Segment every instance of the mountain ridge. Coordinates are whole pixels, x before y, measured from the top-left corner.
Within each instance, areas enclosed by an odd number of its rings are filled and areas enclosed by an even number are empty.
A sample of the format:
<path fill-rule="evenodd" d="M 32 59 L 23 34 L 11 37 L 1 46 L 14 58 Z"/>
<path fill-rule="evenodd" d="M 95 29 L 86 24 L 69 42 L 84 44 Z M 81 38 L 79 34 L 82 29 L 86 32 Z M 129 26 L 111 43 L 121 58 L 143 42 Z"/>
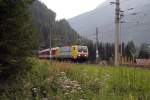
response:
<path fill-rule="evenodd" d="M 92 35 L 95 34 L 95 30 L 97 26 L 99 28 L 100 36 L 99 40 L 105 42 L 114 42 L 114 29 L 115 11 L 115 5 L 110 5 L 109 1 L 110 2 L 113 0 L 108 0 L 95 9 L 86 13 L 80 15 L 72 18 L 73 19 L 68 19 L 68 21 L 73 28 L 79 33 L 83 36 L 93 40 Z M 121 25 L 121 29 L 122 37 L 124 42 L 128 42 L 128 41 L 132 40 L 137 43 L 135 44 L 140 44 L 144 42 L 150 43 L 150 39 L 149 41 L 150 35 L 150 29 L 147 27 L 150 26 L 150 20 L 149 22 L 150 15 L 149 17 L 150 13 L 146 10 L 150 10 L 150 1 L 148 0 L 125 0 L 127 1 L 121 0 L 122 5 L 121 6 L 122 10 L 125 10 L 130 8 L 134 8 L 133 10 L 125 12 L 125 16 L 124 21 L 128 22 Z M 137 15 L 135 16 L 131 16 L 129 15 L 133 13 L 137 13 Z"/>

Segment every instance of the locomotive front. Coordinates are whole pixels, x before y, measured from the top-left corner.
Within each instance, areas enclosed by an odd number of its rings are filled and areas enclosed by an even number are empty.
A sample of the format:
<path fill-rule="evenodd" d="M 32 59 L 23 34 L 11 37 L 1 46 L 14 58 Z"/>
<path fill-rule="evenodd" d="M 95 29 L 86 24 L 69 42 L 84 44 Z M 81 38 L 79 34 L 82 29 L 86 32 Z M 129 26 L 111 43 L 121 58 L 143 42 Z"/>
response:
<path fill-rule="evenodd" d="M 88 58 L 88 47 L 86 46 L 78 46 L 78 59 L 83 60 L 87 60 Z"/>

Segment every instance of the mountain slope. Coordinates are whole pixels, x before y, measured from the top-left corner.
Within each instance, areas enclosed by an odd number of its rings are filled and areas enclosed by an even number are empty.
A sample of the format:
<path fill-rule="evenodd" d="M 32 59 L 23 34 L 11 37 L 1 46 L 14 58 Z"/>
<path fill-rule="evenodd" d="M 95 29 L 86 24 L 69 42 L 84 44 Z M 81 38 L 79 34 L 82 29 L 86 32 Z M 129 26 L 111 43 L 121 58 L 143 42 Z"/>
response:
<path fill-rule="evenodd" d="M 30 11 L 33 17 L 33 21 L 35 26 L 37 30 L 37 33 L 39 37 L 39 47 L 40 49 L 47 48 L 49 47 L 50 43 L 50 33 L 52 37 L 52 47 L 59 46 L 70 45 L 77 44 L 77 38 L 80 36 L 75 32 L 77 31 L 73 30 L 67 21 L 68 20 L 63 19 L 58 21 L 55 20 L 56 16 L 56 13 L 53 11 L 47 8 L 44 4 L 37 0 L 35 0 L 35 1 L 30 8 Z"/>
<path fill-rule="evenodd" d="M 109 2 L 113 1 L 111 0 L 107 0 L 107 1 L 92 11 L 85 13 L 73 18 L 68 20 L 71 26 L 78 32 L 82 35 L 91 39 L 95 39 L 92 37 L 94 37 L 93 35 L 95 32 L 95 28 L 98 27 L 99 29 L 99 40 L 105 42 L 113 42 L 114 40 L 114 21 L 115 15 L 114 17 L 115 11 L 115 6 L 110 4 Z M 140 44 L 144 42 L 150 43 L 150 28 L 149 30 L 150 23 L 150 19 L 149 21 L 150 15 L 150 1 L 148 0 L 121 0 L 121 6 L 122 10 L 125 10 L 130 8 L 134 8 L 133 10 L 127 11 L 125 12 L 125 16 L 123 20 L 127 23 L 121 23 L 121 33 L 123 41 L 127 42 L 128 41 L 133 40 L 137 43 L 135 44 Z M 133 16 L 130 14 L 135 13 L 136 11 L 137 15 Z"/>

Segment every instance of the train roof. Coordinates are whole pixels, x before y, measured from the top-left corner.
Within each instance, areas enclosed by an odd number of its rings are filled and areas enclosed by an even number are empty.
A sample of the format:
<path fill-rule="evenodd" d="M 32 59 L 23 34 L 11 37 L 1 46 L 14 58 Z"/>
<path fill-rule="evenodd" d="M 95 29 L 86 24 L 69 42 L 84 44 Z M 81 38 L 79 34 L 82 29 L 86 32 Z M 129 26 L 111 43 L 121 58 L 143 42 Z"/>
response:
<path fill-rule="evenodd" d="M 80 45 L 74 45 L 70 46 L 61 46 L 64 47 L 78 47 L 79 46 L 86 47 L 88 46 Z M 39 53 L 43 52 L 50 51 L 50 48 L 46 48 L 48 49 L 40 50 Z M 51 50 L 55 50 L 60 48 L 62 47 L 55 47 L 51 48 Z"/>
<path fill-rule="evenodd" d="M 55 48 L 51 48 L 51 50 L 55 50 L 60 48 L 58 47 L 53 47 Z"/>
<path fill-rule="evenodd" d="M 82 45 L 72 45 L 75 46 L 81 46 L 86 47 L 88 46 Z"/>
<path fill-rule="evenodd" d="M 39 52 L 43 52 L 51 50 L 49 49 L 51 48 L 47 48 L 47 49 L 40 50 Z M 59 47 L 58 47 L 54 47 L 50 49 L 53 50 L 59 49 Z"/>
<path fill-rule="evenodd" d="M 51 50 L 48 48 L 49 49 L 40 50 L 39 53 Z"/>

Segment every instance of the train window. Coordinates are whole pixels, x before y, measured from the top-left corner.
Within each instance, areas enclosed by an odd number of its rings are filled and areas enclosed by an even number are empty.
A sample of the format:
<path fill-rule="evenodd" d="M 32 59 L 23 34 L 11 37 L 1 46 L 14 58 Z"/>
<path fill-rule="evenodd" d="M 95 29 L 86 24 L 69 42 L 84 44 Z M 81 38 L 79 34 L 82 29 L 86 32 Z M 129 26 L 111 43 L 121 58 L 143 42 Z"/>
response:
<path fill-rule="evenodd" d="M 75 50 L 75 47 L 73 47 L 73 50 Z"/>
<path fill-rule="evenodd" d="M 82 46 L 78 48 L 78 52 L 88 52 L 87 49 L 87 47 L 82 47 Z"/>

